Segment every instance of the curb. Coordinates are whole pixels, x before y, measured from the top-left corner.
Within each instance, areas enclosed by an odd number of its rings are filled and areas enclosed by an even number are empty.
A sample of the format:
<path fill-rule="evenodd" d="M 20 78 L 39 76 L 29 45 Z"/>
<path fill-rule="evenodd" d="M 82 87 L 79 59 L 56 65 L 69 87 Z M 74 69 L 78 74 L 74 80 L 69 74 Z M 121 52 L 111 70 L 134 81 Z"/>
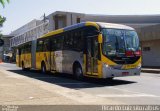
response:
<path fill-rule="evenodd" d="M 148 73 L 160 74 L 160 69 L 141 69 L 141 72 Z"/>

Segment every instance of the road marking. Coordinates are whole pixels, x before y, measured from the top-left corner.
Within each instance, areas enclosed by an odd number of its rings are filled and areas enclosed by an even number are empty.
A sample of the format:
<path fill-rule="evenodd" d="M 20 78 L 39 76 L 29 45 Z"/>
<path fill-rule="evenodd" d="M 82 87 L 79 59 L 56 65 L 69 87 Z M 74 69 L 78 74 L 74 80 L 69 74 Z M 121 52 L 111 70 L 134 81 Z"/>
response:
<path fill-rule="evenodd" d="M 125 89 L 112 87 L 107 87 L 109 88 L 119 90 L 131 93 L 135 93 L 143 95 L 149 95 L 141 92 L 132 91 Z"/>
<path fill-rule="evenodd" d="M 106 87 L 112 89 L 119 90 L 131 93 L 135 93 L 133 94 L 122 94 L 116 95 L 118 94 L 113 95 L 107 94 L 109 95 L 105 94 L 100 94 L 96 96 L 103 97 L 160 97 L 160 96 L 149 94 L 144 93 L 140 92 L 132 91 L 125 89 L 121 89 L 123 88 L 119 89 L 121 88 L 110 87 Z"/>
<path fill-rule="evenodd" d="M 105 94 L 99 94 L 101 95 L 97 95 L 95 96 L 104 97 L 159 97 L 159 96 L 147 94 L 129 94 L 131 95 L 127 94 L 116 95 L 112 95 L 108 94 L 109 95 Z"/>

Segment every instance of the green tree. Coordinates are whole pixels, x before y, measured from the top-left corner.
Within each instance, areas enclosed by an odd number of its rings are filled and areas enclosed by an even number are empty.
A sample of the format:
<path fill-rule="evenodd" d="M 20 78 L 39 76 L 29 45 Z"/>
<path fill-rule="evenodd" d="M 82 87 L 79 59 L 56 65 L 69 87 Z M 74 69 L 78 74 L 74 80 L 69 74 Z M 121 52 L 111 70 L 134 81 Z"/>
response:
<path fill-rule="evenodd" d="M 8 2 L 8 4 L 10 0 L 0 0 L 0 4 L 1 3 L 4 8 L 5 6 L 5 2 Z"/>
<path fill-rule="evenodd" d="M 1 16 L 0 14 L 0 27 L 2 27 L 4 22 L 5 22 L 6 18 Z"/>
<path fill-rule="evenodd" d="M 0 14 L 0 27 L 2 27 L 4 22 L 5 22 L 6 18 L 1 16 Z M 8 4 L 10 0 L 0 0 L 0 3 L 3 7 L 4 9 L 6 1 Z"/>

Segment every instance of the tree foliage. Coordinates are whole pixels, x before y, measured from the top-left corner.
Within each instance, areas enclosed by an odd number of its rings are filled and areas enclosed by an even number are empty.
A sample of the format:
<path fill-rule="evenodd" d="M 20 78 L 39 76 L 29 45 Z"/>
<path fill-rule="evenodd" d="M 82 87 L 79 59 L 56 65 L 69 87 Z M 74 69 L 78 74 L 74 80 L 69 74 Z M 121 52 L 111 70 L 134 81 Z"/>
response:
<path fill-rule="evenodd" d="M 4 22 L 5 22 L 6 18 L 1 16 L 0 14 L 0 27 L 2 27 Z"/>
<path fill-rule="evenodd" d="M 1 16 L 0 14 L 0 27 L 2 27 L 4 22 L 5 22 L 6 18 Z M 10 0 L 0 0 L 0 3 L 3 7 L 4 9 L 6 1 L 8 4 Z"/>
<path fill-rule="evenodd" d="M 4 8 L 5 6 L 5 2 L 8 2 L 8 4 L 10 0 L 0 0 L 0 4 L 1 3 Z"/>

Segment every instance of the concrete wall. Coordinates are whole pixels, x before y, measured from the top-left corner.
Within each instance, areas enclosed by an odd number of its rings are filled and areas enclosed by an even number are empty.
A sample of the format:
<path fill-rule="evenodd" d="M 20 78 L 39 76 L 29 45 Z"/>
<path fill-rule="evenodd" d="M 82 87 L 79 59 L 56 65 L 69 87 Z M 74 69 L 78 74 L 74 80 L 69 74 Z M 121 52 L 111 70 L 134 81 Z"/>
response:
<path fill-rule="evenodd" d="M 64 26 L 64 27 L 72 25 L 77 23 L 77 18 L 80 18 L 80 22 L 82 22 L 84 19 L 85 14 L 78 13 L 66 12 L 65 12 L 58 11 L 53 13 L 49 15 L 48 14 L 49 22 L 49 30 L 52 31 L 56 29 L 58 22 L 60 22 L 60 21 L 64 23 L 63 25 L 61 23 L 61 25 L 59 28 L 64 28 L 62 27 L 61 26 Z"/>
<path fill-rule="evenodd" d="M 142 45 L 142 58 L 143 56 L 142 61 L 143 66 L 148 67 L 146 66 L 151 67 L 149 66 L 154 67 L 160 67 L 160 40 L 151 40 L 153 41 L 149 40 L 151 41 L 145 41 L 141 43 Z M 146 50 L 145 48 L 150 48 L 150 50 Z"/>
<path fill-rule="evenodd" d="M 141 28 L 137 29 L 137 30 L 139 34 L 140 40 L 143 41 L 155 40 L 159 40 L 160 38 L 160 22 L 158 25 L 154 25 Z"/>
<path fill-rule="evenodd" d="M 23 26 L 12 32 L 11 33 L 10 35 L 12 35 L 16 36 L 29 30 L 32 29 L 32 28 L 37 26 L 37 24 L 41 24 L 39 23 L 41 22 L 35 19 L 31 21 Z"/>

